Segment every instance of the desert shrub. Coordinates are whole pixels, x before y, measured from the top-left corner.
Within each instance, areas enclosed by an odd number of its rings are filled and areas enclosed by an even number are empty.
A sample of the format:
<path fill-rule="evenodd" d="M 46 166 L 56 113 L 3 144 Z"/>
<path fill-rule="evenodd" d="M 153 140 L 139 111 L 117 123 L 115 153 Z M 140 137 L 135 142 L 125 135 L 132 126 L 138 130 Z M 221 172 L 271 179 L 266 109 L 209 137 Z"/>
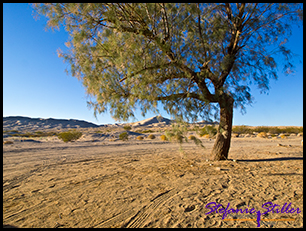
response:
<path fill-rule="evenodd" d="M 124 132 L 119 135 L 119 139 L 124 141 L 128 140 L 128 133 L 126 132 Z"/>
<path fill-rule="evenodd" d="M 137 136 L 136 139 L 139 140 L 143 140 L 144 139 L 143 136 Z"/>
<path fill-rule="evenodd" d="M 11 141 L 3 141 L 3 144 L 13 144 L 13 142 Z"/>
<path fill-rule="evenodd" d="M 197 138 L 193 135 L 191 135 L 187 138 L 191 140 L 193 140 Z"/>
<path fill-rule="evenodd" d="M 73 131 L 69 131 L 67 132 L 63 132 L 58 134 L 58 138 L 64 141 L 65 142 L 74 141 L 78 139 L 82 136 L 82 132 Z"/>
<path fill-rule="evenodd" d="M 151 134 L 147 137 L 150 139 L 155 139 L 156 137 L 152 134 Z"/>
<path fill-rule="evenodd" d="M 257 134 L 257 137 L 263 138 L 267 138 L 268 137 L 266 133 L 267 132 L 261 132 Z"/>
<path fill-rule="evenodd" d="M 103 131 L 95 131 L 95 133 L 100 134 L 98 133 L 103 133 Z"/>
<path fill-rule="evenodd" d="M 237 133 L 232 133 L 232 137 L 239 137 L 239 134 Z"/>
<path fill-rule="evenodd" d="M 168 140 L 166 136 L 165 135 L 161 135 L 161 137 L 160 137 L 162 141 L 167 141 Z"/>
<path fill-rule="evenodd" d="M 296 133 L 303 132 L 303 127 L 285 127 L 287 128 L 283 128 L 281 132 L 286 133 Z"/>
<path fill-rule="evenodd" d="M 201 136 L 204 138 L 209 139 L 210 137 L 210 135 L 209 134 L 205 134 Z"/>
<path fill-rule="evenodd" d="M 287 139 L 287 136 L 284 134 L 280 134 L 279 137 L 283 139 Z"/>
<path fill-rule="evenodd" d="M 18 133 L 20 131 L 16 130 L 3 130 L 3 133 Z"/>
<path fill-rule="evenodd" d="M 255 132 L 261 133 L 259 132 L 265 132 L 266 133 L 270 132 L 270 128 L 272 127 L 263 126 L 259 126 L 255 128 L 252 130 Z"/>
<path fill-rule="evenodd" d="M 273 134 L 288 133 L 298 133 L 303 131 L 303 127 L 287 127 L 281 128 L 274 126 L 260 126 L 253 129 L 254 132 L 264 132 Z"/>
<path fill-rule="evenodd" d="M 126 125 L 122 127 L 127 131 L 128 131 L 132 129 L 130 125 Z"/>
<path fill-rule="evenodd" d="M 245 125 L 240 125 L 242 126 L 236 126 L 232 128 L 232 132 L 234 133 L 243 134 L 252 134 L 252 132 L 253 132 L 251 128 L 250 128 Z"/>
<path fill-rule="evenodd" d="M 165 131 L 165 135 L 167 139 L 168 140 L 179 143 L 179 149 L 180 153 L 184 153 L 182 145 L 184 139 L 187 143 L 188 141 L 188 140 L 186 136 L 188 131 L 188 124 L 180 121 L 180 122 L 171 124 L 172 128 L 173 129 Z M 205 147 L 202 145 L 202 141 L 195 137 L 194 138 L 192 141 L 197 145 L 203 148 Z"/>
<path fill-rule="evenodd" d="M 55 132 L 47 132 L 37 131 L 33 133 L 27 132 L 23 134 L 19 133 L 16 134 L 12 134 L 12 136 L 25 137 L 45 137 L 57 135 L 57 133 Z"/>
<path fill-rule="evenodd" d="M 155 131 L 149 130 L 146 130 L 142 131 L 142 133 L 153 133 Z"/>
<path fill-rule="evenodd" d="M 217 134 L 217 130 L 214 126 L 208 125 L 206 126 L 201 129 L 200 128 L 199 135 L 202 136 L 207 135 L 207 134 L 211 136 L 209 137 L 212 137 L 216 135 Z"/>
<path fill-rule="evenodd" d="M 276 134 L 281 133 L 281 129 L 277 127 L 269 127 L 268 132 L 269 133 Z"/>

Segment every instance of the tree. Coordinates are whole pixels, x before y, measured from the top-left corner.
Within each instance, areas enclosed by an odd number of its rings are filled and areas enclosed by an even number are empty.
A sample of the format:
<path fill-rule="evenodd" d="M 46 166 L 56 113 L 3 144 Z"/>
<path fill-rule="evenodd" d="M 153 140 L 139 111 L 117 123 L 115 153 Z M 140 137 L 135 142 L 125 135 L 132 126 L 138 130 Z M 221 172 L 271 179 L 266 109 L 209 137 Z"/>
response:
<path fill-rule="evenodd" d="M 161 103 L 169 114 L 177 116 L 186 120 L 209 119 L 214 116 L 220 120 L 215 143 L 211 155 L 213 160 L 227 160 L 231 139 L 233 108 L 238 106 L 244 112 L 245 105 L 253 102 L 248 84 L 255 83 L 264 92 L 269 91 L 269 79 L 277 79 L 277 69 L 276 56 L 283 57 L 284 72 L 289 75 L 293 69 L 291 52 L 285 45 L 291 33 L 291 25 L 302 21 L 302 4 L 283 4 L 235 3 L 214 4 L 136 3 L 130 4 L 108 3 L 78 4 L 68 3 L 58 4 L 34 4 L 34 10 L 48 18 L 48 26 L 53 29 L 64 26 L 71 36 L 67 44 L 69 51 L 65 53 L 60 51 L 59 55 L 69 62 L 71 74 L 82 81 L 88 95 L 94 99 L 87 103 L 94 108 L 95 114 L 109 111 L 113 118 L 124 120 L 134 116 L 133 111 L 139 106 L 144 116 L 149 109 L 158 113 L 157 104 Z"/>

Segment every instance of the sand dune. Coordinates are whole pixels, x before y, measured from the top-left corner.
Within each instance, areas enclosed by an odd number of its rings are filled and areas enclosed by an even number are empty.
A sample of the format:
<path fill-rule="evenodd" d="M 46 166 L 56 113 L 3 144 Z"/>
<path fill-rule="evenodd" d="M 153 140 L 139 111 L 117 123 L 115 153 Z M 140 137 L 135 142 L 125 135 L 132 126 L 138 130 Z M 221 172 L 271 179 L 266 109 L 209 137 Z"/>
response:
<path fill-rule="evenodd" d="M 85 121 L 73 119 L 65 120 L 67 119 L 58 119 L 50 118 L 46 119 L 40 118 L 34 118 L 19 116 L 10 116 L 8 117 L 3 117 L 3 130 L 34 131 L 38 130 L 53 129 L 78 128 L 99 127 L 98 125 Z"/>

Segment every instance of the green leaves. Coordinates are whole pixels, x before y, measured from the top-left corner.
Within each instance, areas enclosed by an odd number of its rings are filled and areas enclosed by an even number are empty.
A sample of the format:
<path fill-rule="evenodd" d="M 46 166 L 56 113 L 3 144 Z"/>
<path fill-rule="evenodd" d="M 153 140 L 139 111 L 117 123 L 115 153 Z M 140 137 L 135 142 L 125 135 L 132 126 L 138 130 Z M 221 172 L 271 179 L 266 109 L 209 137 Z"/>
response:
<path fill-rule="evenodd" d="M 81 80 L 91 100 L 88 105 L 94 109 L 95 114 L 109 111 L 114 118 L 124 120 L 134 116 L 133 111 L 139 107 L 145 115 L 150 110 L 158 113 L 157 102 L 162 103 L 167 112 L 185 119 L 195 120 L 199 118 L 208 119 L 218 113 L 218 94 L 222 92 L 233 96 L 237 108 L 253 102 L 248 86 L 252 81 L 264 92 L 269 89 L 269 78 L 277 79 L 275 58 L 281 55 L 284 59 L 284 72 L 288 74 L 293 70 L 292 53 L 284 45 L 291 34 L 290 25 L 302 21 L 302 4 L 264 4 L 252 3 L 228 4 L 140 3 L 46 3 L 46 4 L 32 4 L 36 12 L 47 17 L 49 28 L 54 29 L 64 26 L 71 38 L 67 43 L 68 53 L 58 53 L 70 66 L 71 75 Z"/>

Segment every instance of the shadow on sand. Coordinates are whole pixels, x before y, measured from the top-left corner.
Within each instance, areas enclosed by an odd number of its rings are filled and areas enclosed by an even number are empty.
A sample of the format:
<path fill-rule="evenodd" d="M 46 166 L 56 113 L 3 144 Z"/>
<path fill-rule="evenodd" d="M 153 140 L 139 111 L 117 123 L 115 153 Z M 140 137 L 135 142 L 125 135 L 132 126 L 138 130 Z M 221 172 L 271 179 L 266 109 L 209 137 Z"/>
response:
<path fill-rule="evenodd" d="M 303 157 L 283 157 L 279 158 L 275 158 L 259 159 L 237 159 L 237 161 L 242 162 L 256 162 L 271 161 L 282 161 L 297 160 L 303 160 Z"/>
<path fill-rule="evenodd" d="M 18 227 L 11 225 L 7 224 L 3 224 L 3 228 L 18 228 Z"/>

